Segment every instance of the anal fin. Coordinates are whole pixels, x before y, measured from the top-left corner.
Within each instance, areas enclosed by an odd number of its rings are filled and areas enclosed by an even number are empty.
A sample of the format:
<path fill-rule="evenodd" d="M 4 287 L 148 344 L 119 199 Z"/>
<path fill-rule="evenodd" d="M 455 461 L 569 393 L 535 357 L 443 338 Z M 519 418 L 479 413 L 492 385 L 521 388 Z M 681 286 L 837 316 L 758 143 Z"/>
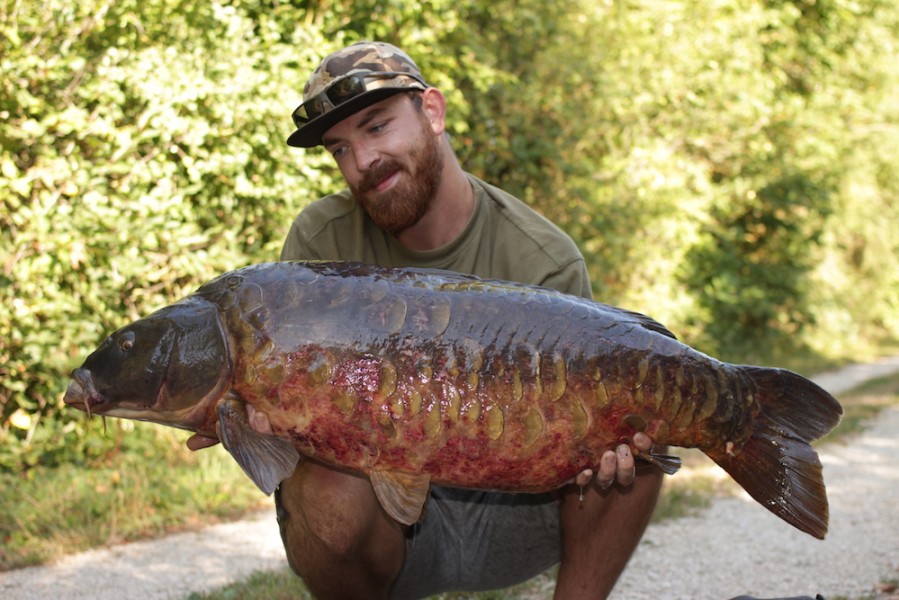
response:
<path fill-rule="evenodd" d="M 681 458 L 677 456 L 661 454 L 650 453 L 640 453 L 636 454 L 637 458 L 645 461 L 657 467 L 667 475 L 673 475 L 681 468 L 682 464 Z"/>

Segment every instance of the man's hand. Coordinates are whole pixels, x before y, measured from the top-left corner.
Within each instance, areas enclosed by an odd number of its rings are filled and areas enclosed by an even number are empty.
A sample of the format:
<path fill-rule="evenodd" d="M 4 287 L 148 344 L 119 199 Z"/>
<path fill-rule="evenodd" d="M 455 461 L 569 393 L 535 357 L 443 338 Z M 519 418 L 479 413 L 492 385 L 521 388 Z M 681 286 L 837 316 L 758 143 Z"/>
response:
<path fill-rule="evenodd" d="M 633 483 L 636 471 L 635 459 L 634 454 L 627 444 L 620 444 L 614 452 L 610 450 L 604 453 L 600 460 L 599 471 L 595 477 L 596 485 L 605 490 L 615 482 L 623 486 L 628 486 Z M 638 432 L 633 436 L 633 445 L 639 452 L 649 452 L 652 448 L 653 442 L 646 433 Z M 594 478 L 594 472 L 590 469 L 585 469 L 575 479 L 575 483 L 581 487 L 586 487 Z"/>

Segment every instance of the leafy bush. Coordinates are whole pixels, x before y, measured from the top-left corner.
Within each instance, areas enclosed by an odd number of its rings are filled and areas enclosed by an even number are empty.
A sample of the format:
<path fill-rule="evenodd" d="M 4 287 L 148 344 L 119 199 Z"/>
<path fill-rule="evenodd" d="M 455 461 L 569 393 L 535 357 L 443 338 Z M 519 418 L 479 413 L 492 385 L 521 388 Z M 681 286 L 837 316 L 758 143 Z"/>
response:
<path fill-rule="evenodd" d="M 92 1 L 31 3 L 4 17 L 4 36 L 12 42 L 4 58 L 2 147 L 0 193 L 4 254 L 2 300 L 0 307 L 0 466 L 15 469 L 42 462 L 74 459 L 88 449 L 80 418 L 60 403 L 67 374 L 105 334 L 148 311 L 180 297 L 216 273 L 275 256 L 296 208 L 331 182 L 324 172 L 304 179 L 285 166 L 294 160 L 286 148 L 285 98 L 298 96 L 289 86 L 312 67 L 315 57 L 282 44 L 272 44 L 260 26 L 226 5 L 201 3 L 194 7 L 162 1 L 108 3 Z M 314 39 L 296 46 L 312 47 Z"/>
<path fill-rule="evenodd" d="M 768 356 L 778 346 L 840 359 L 899 336 L 899 178 L 895 165 L 899 150 L 899 43 L 899 7 L 888 1 L 667 3 L 663 6 L 569 0 L 562 5 L 535 0 L 397 2 L 221 0 L 186 3 L 174 0 L 0 2 L 0 35 L 5 41 L 0 66 L 0 469 L 17 472 L 42 464 L 89 460 L 108 452 L 116 437 L 97 439 L 61 401 L 69 371 L 110 331 L 187 293 L 214 274 L 275 257 L 293 215 L 308 201 L 342 184 L 325 154 L 290 150 L 283 141 L 292 129 L 287 113 L 300 101 L 302 83 L 322 55 L 360 38 L 380 38 L 403 46 L 449 98 L 450 136 L 466 168 L 522 197 L 567 230 L 585 253 L 598 298 L 657 316 L 683 339 L 731 358 Z"/>

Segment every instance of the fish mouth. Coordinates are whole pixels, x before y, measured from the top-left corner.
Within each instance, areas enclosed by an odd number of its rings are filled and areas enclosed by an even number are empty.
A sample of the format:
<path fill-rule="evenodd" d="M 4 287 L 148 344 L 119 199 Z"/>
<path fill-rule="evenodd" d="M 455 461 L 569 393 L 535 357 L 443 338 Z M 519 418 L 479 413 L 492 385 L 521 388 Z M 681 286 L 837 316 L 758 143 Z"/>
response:
<path fill-rule="evenodd" d="M 71 380 L 67 388 L 63 399 L 64 403 L 76 409 L 81 410 L 87 413 L 89 417 L 94 413 L 99 414 L 101 412 L 96 409 L 103 404 L 103 400 L 94 387 L 91 374 L 87 369 L 80 368 L 73 371 Z"/>

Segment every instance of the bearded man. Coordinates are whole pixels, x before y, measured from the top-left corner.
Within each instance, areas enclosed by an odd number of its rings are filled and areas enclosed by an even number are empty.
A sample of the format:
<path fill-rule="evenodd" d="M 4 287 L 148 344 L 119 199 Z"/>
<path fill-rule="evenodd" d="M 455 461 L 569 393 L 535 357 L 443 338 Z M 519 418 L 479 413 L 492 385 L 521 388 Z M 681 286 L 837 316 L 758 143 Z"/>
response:
<path fill-rule="evenodd" d="M 590 298 L 591 289 L 583 257 L 569 236 L 515 197 L 462 170 L 445 132 L 446 99 L 439 90 L 428 85 L 413 60 L 393 45 L 363 41 L 327 56 L 311 75 L 304 89 L 304 101 L 292 114 L 296 129 L 287 144 L 308 148 L 322 145 L 334 158 L 349 188 L 311 203 L 293 221 L 280 258 L 360 261 L 384 266 L 439 268 L 481 276 L 541 285 Z M 423 519 L 410 527 L 393 520 L 382 509 L 367 478 L 304 459 L 276 493 L 278 518 L 290 566 L 304 579 L 311 592 L 321 598 L 419 598 L 451 590 L 480 590 L 511 586 L 560 563 L 555 592 L 557 599 L 603 598 L 608 595 L 638 543 L 652 514 L 661 487 L 661 471 L 635 464 L 632 449 L 625 444 L 603 456 L 595 474 L 586 470 L 569 486 L 548 494 L 508 494 L 434 487 Z M 653 443 L 644 434 L 636 434 L 633 446 L 645 452 Z"/>

